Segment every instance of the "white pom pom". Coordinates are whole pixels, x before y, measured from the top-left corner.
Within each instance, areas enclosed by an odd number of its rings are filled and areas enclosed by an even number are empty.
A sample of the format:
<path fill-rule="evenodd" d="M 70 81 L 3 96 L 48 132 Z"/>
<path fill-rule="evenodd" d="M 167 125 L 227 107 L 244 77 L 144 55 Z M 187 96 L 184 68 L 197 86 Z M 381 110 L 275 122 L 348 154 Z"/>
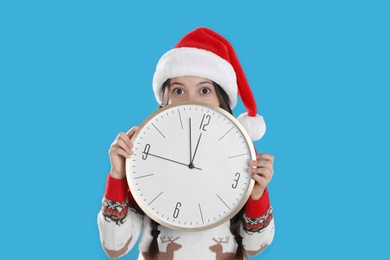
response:
<path fill-rule="evenodd" d="M 265 133 L 266 131 L 266 125 L 264 120 L 262 116 L 258 115 L 254 116 L 256 117 L 250 117 L 246 112 L 238 116 L 238 120 L 242 125 L 245 129 L 249 135 L 252 141 L 256 141 L 261 139 Z"/>

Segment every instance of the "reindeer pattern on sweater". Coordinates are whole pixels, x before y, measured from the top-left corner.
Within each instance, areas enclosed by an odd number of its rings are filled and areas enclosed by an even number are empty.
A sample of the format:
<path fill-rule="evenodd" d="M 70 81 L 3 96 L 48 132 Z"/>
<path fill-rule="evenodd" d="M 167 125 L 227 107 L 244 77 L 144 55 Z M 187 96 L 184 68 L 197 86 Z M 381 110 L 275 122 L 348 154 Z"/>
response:
<path fill-rule="evenodd" d="M 104 196 L 101 210 L 98 215 L 98 224 L 102 246 L 105 251 L 110 257 L 114 258 L 122 256 L 129 252 L 139 239 L 139 259 L 149 259 L 148 248 L 153 238 L 151 233 L 152 229 L 151 219 L 146 215 L 137 210 L 131 202 L 130 204 L 127 198 L 123 201 L 113 201 Z M 237 247 L 234 235 L 230 231 L 230 221 L 208 230 L 194 232 L 180 231 L 170 229 L 161 225 L 157 226 L 160 232 L 158 239 L 159 252 L 158 259 L 231 259 L 235 254 Z M 272 242 L 274 235 L 274 224 L 272 208 L 270 206 L 267 211 L 262 215 L 255 218 L 251 218 L 244 214 L 244 220 L 241 226 L 241 230 L 240 234 L 243 238 L 242 242 L 246 250 L 249 255 L 256 255 L 266 248 Z"/>

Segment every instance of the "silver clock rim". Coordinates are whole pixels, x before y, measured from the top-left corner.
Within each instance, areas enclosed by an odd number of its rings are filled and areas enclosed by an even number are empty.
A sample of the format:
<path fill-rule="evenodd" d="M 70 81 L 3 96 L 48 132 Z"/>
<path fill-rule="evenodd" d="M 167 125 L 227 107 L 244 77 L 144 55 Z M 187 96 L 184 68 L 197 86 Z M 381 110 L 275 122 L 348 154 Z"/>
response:
<path fill-rule="evenodd" d="M 202 231 L 210 229 L 220 225 L 226 222 L 236 215 L 244 206 L 248 199 L 254 186 L 254 182 L 253 178 L 249 183 L 247 191 L 242 200 L 234 210 L 230 212 L 224 217 L 218 221 L 212 224 L 204 226 L 198 227 L 184 227 L 176 225 L 169 223 L 158 217 L 152 212 L 148 208 L 138 196 L 136 192 L 134 192 L 134 186 L 130 177 L 131 171 L 129 170 L 131 166 L 131 159 L 126 159 L 126 176 L 129 188 L 135 200 L 138 205 L 147 216 L 155 221 L 160 224 L 170 229 L 181 231 L 189 231 L 191 232 Z M 136 140 L 139 134 L 148 122 L 164 111 L 178 106 L 195 105 L 206 107 L 210 109 L 215 110 L 227 117 L 238 127 L 243 135 L 248 146 L 250 151 L 250 157 L 252 160 L 256 160 L 256 154 L 253 142 L 252 141 L 245 129 L 237 119 L 231 114 L 225 110 L 219 107 L 211 105 L 207 103 L 196 101 L 184 101 L 171 104 L 158 109 L 149 115 L 140 125 L 137 131 L 130 140 L 133 142 Z"/>

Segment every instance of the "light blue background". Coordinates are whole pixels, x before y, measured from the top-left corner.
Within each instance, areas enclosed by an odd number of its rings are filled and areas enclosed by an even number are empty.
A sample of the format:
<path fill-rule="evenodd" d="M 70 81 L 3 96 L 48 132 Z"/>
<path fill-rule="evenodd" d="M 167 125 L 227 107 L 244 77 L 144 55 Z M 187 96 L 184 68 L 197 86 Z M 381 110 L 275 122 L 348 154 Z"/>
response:
<path fill-rule="evenodd" d="M 389 105 L 390 69 L 389 40 L 390 10 L 388 1 L 245 1 L 230 3 L 223 1 L 170 2 L 166 1 L 41 1 L 0 1 L 0 120 L 1 170 L 0 259 L 108 259 L 101 248 L 96 221 L 109 167 L 108 148 L 118 133 L 138 124 L 157 107 L 151 87 L 151 80 L 157 60 L 187 32 L 199 26 L 207 26 L 221 33 L 234 45 L 257 100 L 259 111 L 266 119 L 268 130 L 264 138 L 256 143 L 257 150 L 275 155 L 275 175 L 269 187 L 276 220 L 276 236 L 273 243 L 257 259 L 390 259 L 388 248 L 389 222 L 388 204 L 389 194 Z M 123 259 L 134 259 L 137 252 L 132 252 Z M 240 104 L 234 113 L 239 114 L 245 110 Z"/>

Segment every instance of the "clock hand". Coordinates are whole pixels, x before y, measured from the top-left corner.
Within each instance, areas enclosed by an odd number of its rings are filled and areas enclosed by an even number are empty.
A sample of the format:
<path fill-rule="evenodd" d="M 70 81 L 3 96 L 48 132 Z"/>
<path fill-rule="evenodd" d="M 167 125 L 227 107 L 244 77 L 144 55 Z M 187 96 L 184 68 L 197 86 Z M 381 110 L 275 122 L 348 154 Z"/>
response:
<path fill-rule="evenodd" d="M 190 151 L 190 164 L 188 166 L 190 167 L 192 159 L 192 143 L 191 128 L 191 118 L 189 118 L 189 139 L 190 145 L 189 143 Z"/>
<path fill-rule="evenodd" d="M 189 166 L 191 168 L 195 168 L 193 162 L 195 158 L 197 150 L 199 146 L 200 141 L 202 136 L 202 133 L 200 133 L 198 141 L 195 149 L 194 154 Z"/>
<path fill-rule="evenodd" d="M 173 162 L 179 164 L 183 165 L 188 167 L 188 165 L 184 163 L 183 163 L 170 159 L 160 156 L 154 154 L 148 153 L 143 152 L 143 153 L 148 155 L 151 156 L 162 159 Z M 195 167 L 191 167 L 199 170 L 203 170 L 201 168 Z"/>

